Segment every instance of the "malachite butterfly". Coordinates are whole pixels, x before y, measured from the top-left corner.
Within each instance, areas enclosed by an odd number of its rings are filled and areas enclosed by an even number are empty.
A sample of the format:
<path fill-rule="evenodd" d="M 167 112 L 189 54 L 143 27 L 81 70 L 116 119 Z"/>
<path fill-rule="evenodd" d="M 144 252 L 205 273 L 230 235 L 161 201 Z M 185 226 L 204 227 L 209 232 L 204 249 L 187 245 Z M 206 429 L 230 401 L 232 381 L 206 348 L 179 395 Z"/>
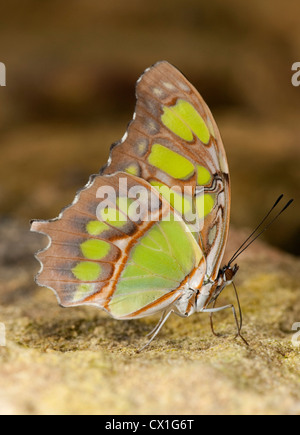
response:
<path fill-rule="evenodd" d="M 231 283 L 238 269 L 230 264 L 220 269 L 228 235 L 230 211 L 230 180 L 226 155 L 218 128 L 208 107 L 197 91 L 179 71 L 165 60 L 147 69 L 138 81 L 136 88 L 137 101 L 135 113 L 126 133 L 121 141 L 113 145 L 108 162 L 98 175 L 91 176 L 89 183 L 78 193 L 72 205 L 64 209 L 57 219 L 46 221 L 36 220 L 32 222 L 31 230 L 48 235 L 50 241 L 49 246 L 36 255 L 42 267 L 36 278 L 37 283 L 54 291 L 61 306 L 93 305 L 104 310 L 116 319 L 134 319 L 161 312 L 161 320 L 154 330 L 150 341 L 154 338 L 171 313 L 185 317 L 197 312 L 212 312 L 231 307 L 235 313 L 233 306 L 215 308 L 214 303 L 224 287 Z M 190 211 L 196 217 L 197 225 L 188 218 Z M 108 195 L 103 195 L 103 189 L 114 193 L 114 200 Z M 129 195 L 129 191 L 137 193 L 136 197 Z"/>

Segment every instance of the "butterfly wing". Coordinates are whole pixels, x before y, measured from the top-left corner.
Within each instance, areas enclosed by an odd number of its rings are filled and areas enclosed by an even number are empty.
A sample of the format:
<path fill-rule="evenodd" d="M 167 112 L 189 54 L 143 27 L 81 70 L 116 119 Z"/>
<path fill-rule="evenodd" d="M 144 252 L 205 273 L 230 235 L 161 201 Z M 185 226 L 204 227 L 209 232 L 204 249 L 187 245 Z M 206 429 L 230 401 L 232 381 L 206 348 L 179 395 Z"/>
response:
<path fill-rule="evenodd" d="M 208 107 L 198 92 L 178 70 L 167 62 L 163 61 L 146 70 L 137 83 L 136 90 L 137 101 L 134 116 L 122 141 L 113 145 L 108 163 L 102 170 L 101 174 L 112 174 L 119 170 L 141 177 L 156 188 L 164 187 L 166 194 L 173 192 L 171 203 L 177 211 L 182 211 L 182 199 L 181 194 L 185 188 L 191 188 L 189 195 L 201 223 L 196 238 L 205 256 L 207 264 L 206 274 L 212 279 L 216 279 L 223 256 L 229 229 L 230 203 L 230 187 L 229 172 L 224 148 L 218 128 Z"/>
<path fill-rule="evenodd" d="M 53 289 L 61 306 L 93 305 L 102 308 L 116 318 L 137 318 L 159 311 L 175 302 L 183 293 L 187 279 L 201 267 L 203 271 L 201 278 L 203 280 L 205 269 L 205 260 L 202 252 L 186 225 L 167 202 L 146 182 L 130 174 L 118 173 L 111 176 L 93 176 L 87 186 L 79 192 L 72 205 L 66 208 L 57 219 L 50 221 L 33 221 L 31 230 L 48 235 L 50 242 L 48 247 L 36 255 L 41 264 L 41 270 L 37 278 L 37 284 Z"/>

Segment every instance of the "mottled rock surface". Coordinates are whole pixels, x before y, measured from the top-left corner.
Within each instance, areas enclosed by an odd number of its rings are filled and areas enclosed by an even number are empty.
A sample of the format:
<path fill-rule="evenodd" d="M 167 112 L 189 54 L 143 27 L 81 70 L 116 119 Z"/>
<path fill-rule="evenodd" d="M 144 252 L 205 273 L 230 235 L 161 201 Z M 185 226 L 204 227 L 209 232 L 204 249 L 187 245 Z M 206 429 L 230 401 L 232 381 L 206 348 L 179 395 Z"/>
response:
<path fill-rule="evenodd" d="M 154 317 L 133 321 L 115 321 L 102 312 L 92 308 L 63 309 L 58 307 L 54 296 L 50 290 L 37 288 L 33 281 L 33 276 L 39 266 L 32 256 L 36 249 L 45 245 L 46 241 L 42 236 L 28 233 L 26 228 L 14 222 L 2 219 L 0 227 L 1 240 L 0 259 L 0 321 L 6 325 L 7 347 L 0 347 L 0 414 L 8 414 L 97 414 L 164 414 L 300 414 L 300 349 L 292 344 L 292 324 L 300 321 L 299 260 L 259 242 L 238 261 L 241 267 L 237 282 L 244 314 L 244 335 L 250 345 L 249 349 L 239 340 L 234 339 L 235 330 L 231 312 L 223 312 L 215 316 L 215 329 L 223 335 L 218 338 L 211 334 L 208 315 L 195 314 L 188 319 L 171 318 L 152 345 L 140 354 L 135 351 L 145 343 L 145 336 L 158 320 Z M 245 233 L 231 231 L 229 253 L 243 240 Z M 233 291 L 228 288 L 218 303 L 234 301 Z"/>

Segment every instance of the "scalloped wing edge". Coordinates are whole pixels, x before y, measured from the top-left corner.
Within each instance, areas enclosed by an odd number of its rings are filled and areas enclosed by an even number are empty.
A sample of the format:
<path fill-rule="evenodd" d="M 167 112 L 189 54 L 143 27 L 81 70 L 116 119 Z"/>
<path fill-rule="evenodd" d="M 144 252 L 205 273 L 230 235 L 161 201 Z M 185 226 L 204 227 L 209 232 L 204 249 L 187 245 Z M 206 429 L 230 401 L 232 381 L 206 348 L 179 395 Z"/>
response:
<path fill-rule="evenodd" d="M 34 278 L 35 283 L 39 286 L 45 288 L 52 290 L 55 295 L 59 305 L 64 308 L 68 308 L 62 304 L 59 296 L 56 290 L 50 286 L 47 286 L 39 282 L 39 278 L 44 268 L 43 262 L 40 260 L 39 255 L 47 251 L 51 247 L 52 243 L 52 239 L 50 235 L 45 232 L 34 227 L 44 223 L 44 224 L 48 223 L 55 222 L 62 219 L 66 210 L 78 203 L 81 193 L 86 190 L 92 186 L 96 178 L 100 174 L 92 174 L 89 178 L 88 182 L 81 188 L 76 192 L 74 200 L 69 204 L 67 206 L 63 207 L 61 211 L 57 217 L 48 220 L 38 219 L 32 219 L 30 222 L 31 228 L 30 226 L 30 231 L 47 236 L 48 240 L 48 245 L 44 248 L 43 248 L 36 252 L 34 256 L 40 265 L 40 268 Z M 112 176 L 106 175 L 110 178 Z"/>

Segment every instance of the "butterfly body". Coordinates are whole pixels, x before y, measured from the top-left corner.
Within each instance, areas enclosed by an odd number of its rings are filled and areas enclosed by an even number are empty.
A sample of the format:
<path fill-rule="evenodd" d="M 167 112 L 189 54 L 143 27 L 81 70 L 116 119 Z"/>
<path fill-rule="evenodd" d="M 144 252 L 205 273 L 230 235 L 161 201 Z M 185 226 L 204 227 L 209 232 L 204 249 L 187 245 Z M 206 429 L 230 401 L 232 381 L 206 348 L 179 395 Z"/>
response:
<path fill-rule="evenodd" d="M 137 101 L 135 113 L 126 133 L 121 141 L 113 145 L 108 162 L 98 175 L 92 176 L 88 184 L 80 191 L 71 205 L 64 210 L 58 218 L 51 221 L 33 221 L 31 230 L 46 234 L 50 238 L 48 247 L 36 255 L 41 264 L 41 270 L 37 277 L 38 284 L 52 289 L 62 306 L 93 305 L 103 309 L 116 319 L 140 318 L 158 312 L 164 313 L 155 335 L 172 311 L 182 317 L 204 311 L 213 312 L 218 309 L 208 307 L 214 302 L 225 286 L 229 284 L 237 271 L 237 267 L 220 269 L 228 235 L 230 211 L 230 183 L 227 159 L 218 128 L 209 109 L 197 91 L 179 71 L 167 62 L 159 62 L 144 72 L 138 81 L 136 89 Z"/>

